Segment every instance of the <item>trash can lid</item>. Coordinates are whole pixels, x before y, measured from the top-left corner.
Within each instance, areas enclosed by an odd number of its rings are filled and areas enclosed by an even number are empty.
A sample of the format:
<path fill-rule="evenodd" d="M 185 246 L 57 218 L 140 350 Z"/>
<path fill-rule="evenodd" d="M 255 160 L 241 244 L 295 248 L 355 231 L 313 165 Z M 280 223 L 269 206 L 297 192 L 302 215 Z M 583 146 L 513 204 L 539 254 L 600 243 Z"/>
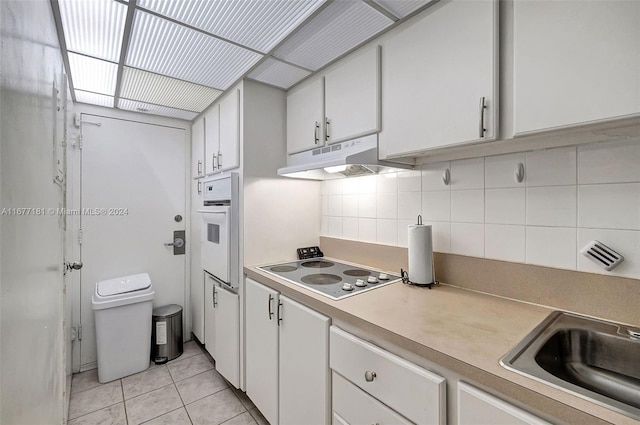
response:
<path fill-rule="evenodd" d="M 107 296 L 120 294 L 142 290 L 149 288 L 151 284 L 150 276 L 146 273 L 141 273 L 139 274 L 125 276 L 97 282 L 97 288 L 96 289 L 99 296 Z"/>
<path fill-rule="evenodd" d="M 153 309 L 153 313 L 152 313 L 154 317 L 163 317 L 172 316 L 182 312 L 182 306 L 175 304 L 169 304 L 171 305 L 161 306 Z"/>

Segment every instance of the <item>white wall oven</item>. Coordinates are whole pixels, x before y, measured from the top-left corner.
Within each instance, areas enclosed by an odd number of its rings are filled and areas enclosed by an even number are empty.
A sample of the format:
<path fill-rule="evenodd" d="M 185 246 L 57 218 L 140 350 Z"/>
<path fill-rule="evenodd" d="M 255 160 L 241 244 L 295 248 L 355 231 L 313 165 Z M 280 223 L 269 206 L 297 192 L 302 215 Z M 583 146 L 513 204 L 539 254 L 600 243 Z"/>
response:
<path fill-rule="evenodd" d="M 201 263 L 204 270 L 223 286 L 235 290 L 239 287 L 239 223 L 238 200 L 238 173 L 228 173 L 210 178 L 203 182 L 203 208 L 197 211 L 202 215 L 201 238 Z"/>

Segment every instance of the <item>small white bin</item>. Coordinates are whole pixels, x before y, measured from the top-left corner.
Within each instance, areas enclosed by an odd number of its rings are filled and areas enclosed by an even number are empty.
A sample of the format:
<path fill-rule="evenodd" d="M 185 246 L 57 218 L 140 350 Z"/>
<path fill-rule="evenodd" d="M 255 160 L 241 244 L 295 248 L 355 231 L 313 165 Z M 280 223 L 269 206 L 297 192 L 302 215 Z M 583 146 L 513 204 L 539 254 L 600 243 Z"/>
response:
<path fill-rule="evenodd" d="M 97 282 L 92 299 L 92 307 L 94 311 L 97 347 L 98 375 L 99 382 L 103 383 L 115 380 L 147 369 L 150 363 L 150 343 L 154 292 L 148 273 L 144 273 Z"/>

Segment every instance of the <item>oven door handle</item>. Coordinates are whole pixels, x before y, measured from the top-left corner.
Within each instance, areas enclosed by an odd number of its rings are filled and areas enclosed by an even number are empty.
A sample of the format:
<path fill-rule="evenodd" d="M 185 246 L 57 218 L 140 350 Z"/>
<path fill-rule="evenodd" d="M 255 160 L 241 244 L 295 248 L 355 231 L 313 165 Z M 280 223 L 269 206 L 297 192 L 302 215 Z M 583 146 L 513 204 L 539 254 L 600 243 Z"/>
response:
<path fill-rule="evenodd" d="M 226 214 L 229 212 L 225 211 L 220 211 L 202 210 L 197 210 L 198 213 L 209 214 Z"/>

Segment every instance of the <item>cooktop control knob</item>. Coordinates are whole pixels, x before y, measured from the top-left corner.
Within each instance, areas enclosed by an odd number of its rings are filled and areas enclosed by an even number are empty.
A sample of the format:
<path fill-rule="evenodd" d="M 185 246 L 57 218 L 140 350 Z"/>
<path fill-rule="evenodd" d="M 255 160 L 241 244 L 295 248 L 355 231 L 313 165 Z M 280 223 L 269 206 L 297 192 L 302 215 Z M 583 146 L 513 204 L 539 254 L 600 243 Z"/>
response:
<path fill-rule="evenodd" d="M 374 276 L 369 276 L 367 280 L 368 283 L 378 283 L 378 278 Z"/>
<path fill-rule="evenodd" d="M 381 273 L 380 272 L 378 280 L 379 279 L 380 280 L 389 280 L 389 278 L 387 274 L 385 273 Z"/>
<path fill-rule="evenodd" d="M 360 287 L 364 287 L 368 284 L 362 279 L 357 279 L 355 283 L 355 286 Z"/>
<path fill-rule="evenodd" d="M 344 283 L 342 287 L 343 290 L 347 291 L 351 291 L 355 288 L 354 287 L 352 284 L 348 283 Z"/>

